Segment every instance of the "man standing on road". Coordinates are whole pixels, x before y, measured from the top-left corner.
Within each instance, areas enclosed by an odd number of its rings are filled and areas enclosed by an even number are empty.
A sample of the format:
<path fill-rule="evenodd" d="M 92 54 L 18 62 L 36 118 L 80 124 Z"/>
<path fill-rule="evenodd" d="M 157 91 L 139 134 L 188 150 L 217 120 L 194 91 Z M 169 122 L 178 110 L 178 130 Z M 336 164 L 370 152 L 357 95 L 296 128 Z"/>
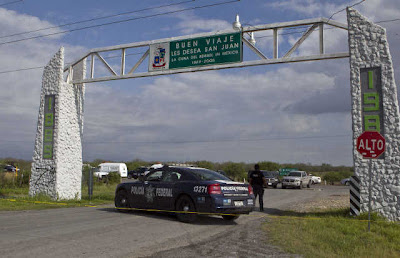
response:
<path fill-rule="evenodd" d="M 254 168 L 256 169 L 250 173 L 249 178 L 249 182 L 251 185 L 252 186 L 255 197 L 256 200 L 257 198 L 258 195 L 259 201 L 260 211 L 263 211 L 263 198 L 264 190 L 263 186 L 267 184 L 266 181 L 266 180 L 261 172 L 258 164 L 255 164 Z"/>

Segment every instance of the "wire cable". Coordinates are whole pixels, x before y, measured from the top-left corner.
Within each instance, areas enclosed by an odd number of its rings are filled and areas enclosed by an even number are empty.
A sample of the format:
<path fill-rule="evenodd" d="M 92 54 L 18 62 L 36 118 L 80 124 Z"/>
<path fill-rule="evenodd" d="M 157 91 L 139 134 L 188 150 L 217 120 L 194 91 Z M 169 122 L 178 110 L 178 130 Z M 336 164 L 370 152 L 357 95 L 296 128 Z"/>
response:
<path fill-rule="evenodd" d="M 186 0 L 188 1 L 183 1 L 176 3 L 164 5 L 162 5 L 154 7 L 150 7 L 142 9 L 125 12 L 99 17 L 74 22 L 62 24 L 34 30 L 17 33 L 3 36 L 0 36 L 0 39 L 15 36 L 46 30 L 55 28 L 59 28 L 72 25 L 94 21 L 104 19 L 116 17 L 130 14 L 144 11 L 163 8 L 186 3 L 197 1 L 195 0 Z"/>
<path fill-rule="evenodd" d="M 46 66 L 40 66 L 36 67 L 24 68 L 14 70 L 2 71 L 0 71 L 0 74 L 10 73 L 15 72 L 31 70 L 40 69 L 44 68 Z M 136 53 L 126 54 L 126 56 L 141 55 L 145 53 L 146 52 L 138 52 L 140 53 Z M 104 57 L 104 59 L 110 59 L 114 58 L 121 57 L 121 55 L 114 55 L 116 56 L 112 56 Z M 67 62 L 66 61 L 65 65 L 71 64 Z"/>
<path fill-rule="evenodd" d="M 9 73 L 22 71 L 31 70 L 44 68 L 44 66 L 39 66 L 37 67 L 23 68 L 12 70 L 0 71 L 0 74 L 4 74 Z M 288 35 L 305 33 L 308 30 L 304 30 L 300 31 L 297 31 L 285 33 L 280 33 L 278 34 L 279 36 L 284 35 Z M 400 21 L 400 18 L 396 18 L 396 19 L 385 20 L 373 22 L 378 24 L 381 23 L 388 23 L 393 22 Z M 264 36 L 260 36 L 254 38 L 259 39 L 273 37 L 273 35 L 266 35 Z M 144 54 L 144 52 L 140 52 L 140 53 L 127 54 L 126 56 L 133 55 L 137 55 Z M 107 59 L 121 57 L 120 55 L 116 56 L 112 56 L 106 57 L 104 58 Z M 339 29 L 336 27 L 331 27 L 329 28 L 324 28 L 324 30 Z M 287 28 L 287 30 L 290 29 L 299 29 L 304 27 L 300 26 L 296 28 Z M 317 29 L 316 29 L 317 31 L 319 30 Z"/>
<path fill-rule="evenodd" d="M 242 142 L 265 141 L 288 140 L 316 139 L 329 139 L 333 138 L 352 137 L 352 135 L 346 134 L 340 135 L 326 135 L 310 136 L 288 137 L 259 138 L 255 139 L 232 139 L 210 140 L 192 140 L 170 141 L 87 141 L 83 140 L 83 144 L 176 144 L 199 143 L 213 143 L 236 142 Z M 5 143 L 22 143 L 31 142 L 33 141 L 3 140 L 0 142 Z"/>
<path fill-rule="evenodd" d="M 330 21 L 333 16 L 339 13 L 344 11 L 348 8 L 353 7 L 360 4 L 364 2 L 366 0 L 362 0 L 350 6 L 348 6 L 345 8 L 338 11 L 334 13 L 329 17 L 328 21 Z"/>
<path fill-rule="evenodd" d="M 16 0 L 18 1 L 5 2 L 7 3 L 0 4 L 0 7 L 3 6 L 12 4 L 24 1 L 22 0 Z"/>
<path fill-rule="evenodd" d="M 3 42 L 0 43 L 0 45 L 5 45 L 7 44 L 20 42 L 28 40 L 42 38 L 57 35 L 64 34 L 87 29 L 100 27 L 132 21 L 142 19 L 150 18 L 155 17 L 182 12 L 199 9 L 217 6 L 221 5 L 228 4 L 240 1 L 241 0 L 229 0 L 231 1 L 227 1 L 219 3 L 200 6 L 199 6 L 172 11 L 157 14 L 138 17 L 122 20 L 111 22 L 100 24 L 88 26 L 83 27 L 64 31 L 47 34 L 21 39 Z"/>

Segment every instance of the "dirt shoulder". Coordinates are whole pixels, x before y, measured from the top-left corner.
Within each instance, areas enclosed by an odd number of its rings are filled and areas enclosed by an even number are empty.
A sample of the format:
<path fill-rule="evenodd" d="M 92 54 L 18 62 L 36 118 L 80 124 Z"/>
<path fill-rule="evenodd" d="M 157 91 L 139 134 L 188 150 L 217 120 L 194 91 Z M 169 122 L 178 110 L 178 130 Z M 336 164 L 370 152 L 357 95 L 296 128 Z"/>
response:
<path fill-rule="evenodd" d="M 270 244 L 268 233 L 261 229 L 268 215 L 277 215 L 285 211 L 290 210 L 300 212 L 304 212 L 335 208 L 348 207 L 349 203 L 349 197 L 347 188 L 337 188 L 330 186 L 317 186 L 312 189 L 306 189 L 300 190 L 292 189 L 288 190 L 276 189 L 266 189 L 264 196 L 264 200 L 265 212 L 258 212 L 258 208 L 250 215 L 255 218 L 245 222 L 239 218 L 236 225 L 228 230 L 203 241 L 186 246 L 155 253 L 148 257 L 163 257 L 167 258 L 171 257 L 302 257 L 298 255 L 286 253 L 276 246 Z"/>

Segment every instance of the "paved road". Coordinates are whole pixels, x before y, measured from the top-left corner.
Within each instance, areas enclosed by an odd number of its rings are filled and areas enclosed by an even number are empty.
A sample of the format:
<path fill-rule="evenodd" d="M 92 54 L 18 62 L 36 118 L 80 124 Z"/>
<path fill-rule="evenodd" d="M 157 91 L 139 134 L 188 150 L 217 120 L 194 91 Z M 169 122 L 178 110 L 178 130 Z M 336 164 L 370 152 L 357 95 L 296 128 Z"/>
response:
<path fill-rule="evenodd" d="M 160 257 L 185 257 L 189 255 L 193 257 L 223 257 L 220 252 L 225 252 L 224 257 L 245 257 L 250 255 L 258 257 L 272 255 L 285 257 L 286 255 L 273 246 L 269 246 L 263 239 L 267 238 L 259 228 L 264 216 L 278 213 L 298 203 L 326 198 L 332 195 L 348 194 L 348 188 L 343 187 L 318 186 L 312 189 L 295 190 L 267 189 L 265 195 L 265 213 L 255 211 L 249 216 L 242 216 L 234 222 L 227 222 L 216 216 L 210 217 L 201 217 L 195 224 L 179 223 L 173 215 L 143 212 L 120 213 L 115 211 L 112 206 L 91 208 L 86 207 L 78 208 L 65 208 L 36 211 L 0 212 L 0 257 L 143 257 L 147 256 Z M 246 248 L 253 243 L 259 243 L 260 248 L 252 249 Z"/>

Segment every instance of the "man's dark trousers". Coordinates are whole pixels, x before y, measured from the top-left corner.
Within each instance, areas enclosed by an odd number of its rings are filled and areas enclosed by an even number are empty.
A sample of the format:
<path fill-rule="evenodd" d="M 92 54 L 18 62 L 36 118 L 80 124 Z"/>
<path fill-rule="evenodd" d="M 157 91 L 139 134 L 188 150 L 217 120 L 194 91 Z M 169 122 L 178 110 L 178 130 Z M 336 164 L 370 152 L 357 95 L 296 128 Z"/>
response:
<path fill-rule="evenodd" d="M 258 195 L 259 198 L 259 201 L 260 211 L 263 211 L 263 198 L 264 190 L 263 186 L 255 184 L 256 185 L 252 185 L 253 190 L 255 197 L 256 200 Z"/>

